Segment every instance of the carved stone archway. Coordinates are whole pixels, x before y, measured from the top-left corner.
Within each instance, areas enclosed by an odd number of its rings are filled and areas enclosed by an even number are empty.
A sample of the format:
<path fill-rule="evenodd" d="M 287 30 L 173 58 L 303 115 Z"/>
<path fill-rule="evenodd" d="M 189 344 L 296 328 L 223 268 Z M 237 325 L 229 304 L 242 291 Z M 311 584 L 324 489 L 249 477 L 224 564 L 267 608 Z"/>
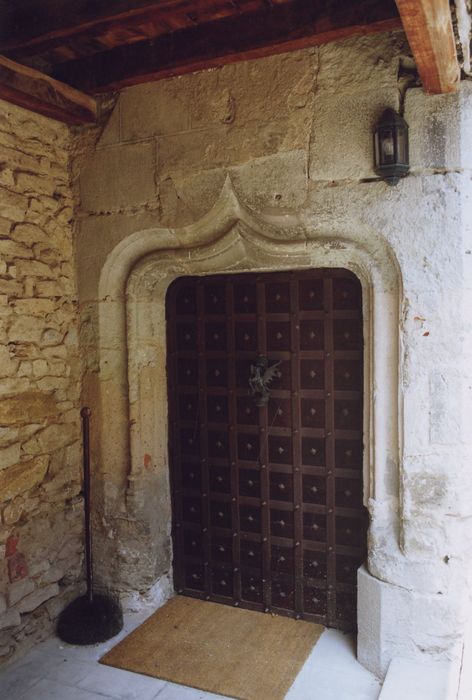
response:
<path fill-rule="evenodd" d="M 178 229 L 155 228 L 136 232 L 120 243 L 109 256 L 101 273 L 99 297 L 99 338 L 101 421 L 108 421 L 100 442 L 101 466 L 104 482 L 104 516 L 112 520 L 117 514 L 138 524 L 130 538 L 136 561 L 142 561 L 142 576 L 136 571 L 136 588 L 143 590 L 171 568 L 170 522 L 171 514 L 168 478 L 165 301 L 167 287 L 177 276 L 225 273 L 232 271 L 263 271 L 339 267 L 350 269 L 362 283 L 365 349 L 364 412 L 364 501 L 371 515 L 368 568 L 359 578 L 359 599 L 363 600 L 363 589 L 381 579 L 388 582 L 391 560 L 401 560 L 401 497 L 399 487 L 399 468 L 401 452 L 399 382 L 399 315 L 401 283 L 397 262 L 385 239 L 378 232 L 366 229 L 361 234 L 342 231 L 334 238 L 317 231 L 316 221 L 290 216 L 263 217 L 247 209 L 238 200 L 228 178 L 213 209 L 197 223 Z M 374 646 L 380 644 L 381 619 L 368 618 L 365 605 L 359 612 L 359 657 L 377 672 L 381 664 Z M 109 406 L 113 404 L 113 417 L 109 417 Z M 126 527 L 119 536 L 126 540 Z M 126 542 L 121 541 L 120 548 L 126 550 Z"/>

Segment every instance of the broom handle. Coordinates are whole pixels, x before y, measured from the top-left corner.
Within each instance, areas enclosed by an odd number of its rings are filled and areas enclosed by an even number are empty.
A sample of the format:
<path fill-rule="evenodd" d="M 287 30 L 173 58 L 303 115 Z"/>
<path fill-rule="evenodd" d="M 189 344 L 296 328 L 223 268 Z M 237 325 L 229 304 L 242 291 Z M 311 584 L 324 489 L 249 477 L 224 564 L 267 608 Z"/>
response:
<path fill-rule="evenodd" d="M 93 598 L 93 578 L 92 555 L 91 507 L 90 461 L 90 423 L 91 409 L 85 406 L 81 411 L 83 434 L 83 456 L 84 478 L 84 505 L 85 527 L 85 546 L 86 568 L 87 594 L 88 601 L 92 604 Z"/>

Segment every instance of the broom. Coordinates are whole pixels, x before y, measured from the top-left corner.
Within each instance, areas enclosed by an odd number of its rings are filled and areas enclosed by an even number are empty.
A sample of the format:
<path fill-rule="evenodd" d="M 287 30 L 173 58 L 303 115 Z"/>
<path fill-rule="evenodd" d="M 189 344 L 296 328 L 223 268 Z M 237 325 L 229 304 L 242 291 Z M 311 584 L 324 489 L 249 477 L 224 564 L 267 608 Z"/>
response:
<path fill-rule="evenodd" d="M 85 645 L 94 644 L 105 641 L 119 633 L 123 627 L 123 616 L 120 604 L 116 598 L 110 595 L 93 593 L 93 584 L 92 540 L 91 523 L 91 512 L 90 445 L 90 422 L 91 410 L 85 406 L 81 411 L 83 434 L 84 500 L 86 577 L 87 585 L 86 593 L 73 601 L 63 610 L 59 617 L 57 627 L 57 633 L 60 639 L 70 644 Z"/>

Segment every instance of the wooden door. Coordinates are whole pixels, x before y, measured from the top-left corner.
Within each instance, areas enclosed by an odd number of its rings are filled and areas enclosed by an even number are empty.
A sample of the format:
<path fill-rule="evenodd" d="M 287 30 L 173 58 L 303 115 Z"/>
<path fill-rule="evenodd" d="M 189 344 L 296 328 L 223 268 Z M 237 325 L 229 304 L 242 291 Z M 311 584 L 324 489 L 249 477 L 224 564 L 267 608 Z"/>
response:
<path fill-rule="evenodd" d="M 169 442 L 173 513 L 174 579 L 177 592 L 223 603 L 301 618 L 344 629 L 356 626 L 356 570 L 366 557 L 366 515 L 362 503 L 363 343 L 361 286 L 355 275 L 343 269 L 325 269 L 312 271 L 180 278 L 171 285 L 167 298 L 169 421 Z M 257 378 L 272 376 L 267 404 L 262 393 L 250 394 L 250 378 L 257 389 Z M 264 369 L 277 366 L 266 375 Z"/>

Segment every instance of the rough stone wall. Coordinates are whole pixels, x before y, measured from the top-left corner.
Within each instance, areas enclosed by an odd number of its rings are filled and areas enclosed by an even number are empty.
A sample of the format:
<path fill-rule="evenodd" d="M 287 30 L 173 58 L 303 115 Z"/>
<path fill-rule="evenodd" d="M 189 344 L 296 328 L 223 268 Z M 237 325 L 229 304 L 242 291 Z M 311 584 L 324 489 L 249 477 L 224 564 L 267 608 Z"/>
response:
<path fill-rule="evenodd" d="M 60 609 L 75 589 L 81 571 L 82 551 L 81 459 L 79 414 L 80 378 L 77 332 L 77 299 L 73 253 L 73 208 L 69 171 L 71 139 L 68 128 L 53 121 L 0 101 L 0 660 L 10 657 L 18 645 L 32 644 L 37 637 L 47 635 Z"/>
<path fill-rule="evenodd" d="M 241 203 L 266 215 L 297 216 L 317 236 L 336 241 L 345 236 L 362 244 L 363 236 L 385 240 L 397 260 L 403 291 L 398 316 L 400 352 L 400 386 L 391 388 L 400 398 L 400 452 L 390 455 L 388 468 L 377 464 L 368 495 L 371 517 L 369 571 L 375 587 L 363 611 L 364 619 L 376 614 L 372 627 L 367 626 L 363 661 L 381 675 L 392 656 L 428 653 L 447 658 L 459 658 L 466 610 L 472 545 L 470 491 L 471 433 L 468 420 L 470 413 L 470 282 L 472 97 L 469 83 L 463 84 L 459 95 L 428 97 L 419 86 L 406 90 L 404 108 L 410 128 L 411 174 L 394 189 L 376 179 L 372 162 L 372 133 L 375 122 L 385 107 L 398 108 L 406 83 L 399 77 L 401 64 L 412 67 L 403 35 L 396 33 L 347 40 L 313 49 L 225 67 L 123 90 L 95 152 L 82 169 L 80 186 L 78 256 L 83 351 L 86 356 L 85 395 L 96 403 L 99 391 L 99 373 L 97 307 L 100 273 L 111 252 L 132 233 L 155 227 L 182 227 L 199 220 L 215 204 L 228 174 Z M 101 545 L 114 565 L 102 574 L 112 574 L 116 586 L 142 589 L 169 567 L 169 561 L 158 561 L 148 523 L 127 516 L 129 453 L 100 455 L 97 447 L 96 460 L 102 462 L 106 521 Z M 101 369 L 110 405 L 127 390 L 123 378 L 113 379 L 113 363 Z M 119 430 L 127 430 L 126 416 L 120 416 Z M 125 351 L 113 346 L 110 356 Z"/>

